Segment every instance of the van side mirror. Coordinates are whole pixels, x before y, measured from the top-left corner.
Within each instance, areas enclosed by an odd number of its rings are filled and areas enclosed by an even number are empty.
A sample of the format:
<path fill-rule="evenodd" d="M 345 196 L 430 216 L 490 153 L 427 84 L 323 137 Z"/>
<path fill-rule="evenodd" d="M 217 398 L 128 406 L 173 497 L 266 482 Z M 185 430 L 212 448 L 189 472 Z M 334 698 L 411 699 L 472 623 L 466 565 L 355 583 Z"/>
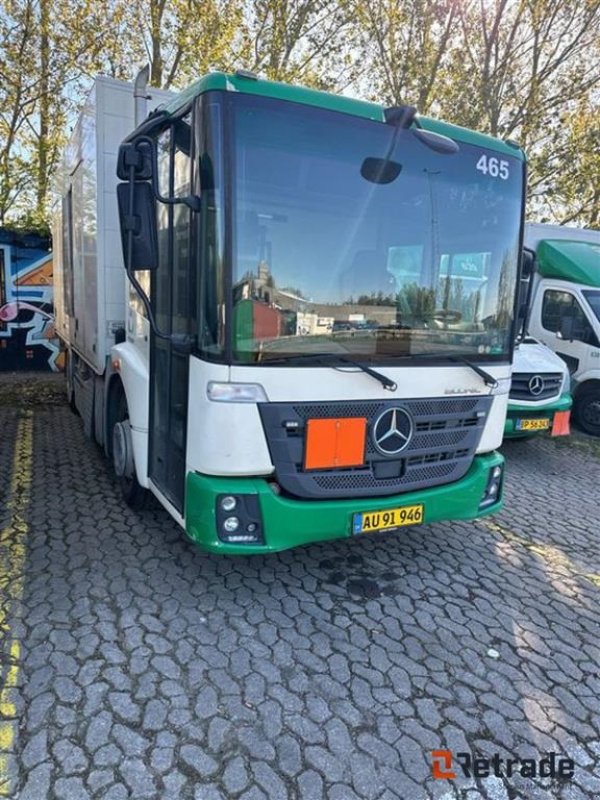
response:
<path fill-rule="evenodd" d="M 559 328 L 557 332 L 558 338 L 568 341 L 573 341 L 574 335 L 574 323 L 575 321 L 573 315 L 569 314 L 561 317 Z"/>
<path fill-rule="evenodd" d="M 142 181 L 137 181 L 132 183 L 120 183 L 117 187 L 117 194 L 124 262 L 128 273 L 140 270 L 156 270 L 158 266 L 158 242 L 155 201 L 150 184 Z"/>

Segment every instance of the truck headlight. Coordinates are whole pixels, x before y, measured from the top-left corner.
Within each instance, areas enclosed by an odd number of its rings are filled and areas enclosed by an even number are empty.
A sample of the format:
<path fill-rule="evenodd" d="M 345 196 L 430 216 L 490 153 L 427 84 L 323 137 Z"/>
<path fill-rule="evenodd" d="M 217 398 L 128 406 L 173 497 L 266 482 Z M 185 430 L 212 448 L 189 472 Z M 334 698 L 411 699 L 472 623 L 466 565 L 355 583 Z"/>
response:
<path fill-rule="evenodd" d="M 258 496 L 254 494 L 224 494 L 216 496 L 215 511 L 217 534 L 220 541 L 231 544 L 264 544 L 262 516 Z"/>
<path fill-rule="evenodd" d="M 265 391 L 261 384 L 243 383 L 234 383 L 209 381 L 207 388 L 207 393 L 208 399 L 214 402 L 251 403 L 267 402 L 268 399 Z"/>
<path fill-rule="evenodd" d="M 220 506 L 223 511 L 230 512 L 234 510 L 237 504 L 237 501 L 235 497 L 230 495 L 225 495 L 227 496 L 222 497 L 220 501 Z"/>

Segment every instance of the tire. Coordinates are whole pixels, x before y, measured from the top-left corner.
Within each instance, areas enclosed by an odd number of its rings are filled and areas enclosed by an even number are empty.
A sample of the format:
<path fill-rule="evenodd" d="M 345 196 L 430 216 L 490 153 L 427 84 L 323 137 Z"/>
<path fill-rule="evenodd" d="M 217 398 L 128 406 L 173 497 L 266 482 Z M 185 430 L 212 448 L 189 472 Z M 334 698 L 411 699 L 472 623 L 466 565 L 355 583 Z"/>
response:
<path fill-rule="evenodd" d="M 111 447 L 111 459 L 113 463 L 113 468 L 120 490 L 122 498 L 129 507 L 134 510 L 140 510 L 145 507 L 148 497 L 148 491 L 140 485 L 135 474 L 135 468 L 131 476 L 122 476 L 118 475 L 115 469 L 114 459 L 112 456 L 112 445 Z M 115 412 L 111 422 L 111 427 L 109 433 L 111 443 L 113 437 L 114 429 L 117 423 L 129 421 L 129 416 L 126 398 L 123 390 L 119 387 L 117 400 L 115 404 Z"/>
<path fill-rule="evenodd" d="M 588 388 L 582 388 L 580 392 L 576 395 L 574 407 L 574 416 L 577 423 L 582 430 L 591 435 L 600 437 L 600 385 L 595 385 Z"/>

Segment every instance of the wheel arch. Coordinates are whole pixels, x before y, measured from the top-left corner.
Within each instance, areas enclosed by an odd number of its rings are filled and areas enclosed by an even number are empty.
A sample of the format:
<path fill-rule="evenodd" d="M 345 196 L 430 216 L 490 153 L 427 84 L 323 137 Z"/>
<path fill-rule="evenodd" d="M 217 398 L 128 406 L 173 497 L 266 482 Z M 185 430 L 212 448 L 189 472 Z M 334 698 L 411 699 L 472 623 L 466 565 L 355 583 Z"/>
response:
<path fill-rule="evenodd" d="M 147 361 L 130 342 L 124 342 L 114 346 L 111 350 L 111 373 L 109 377 L 107 389 L 107 408 L 111 407 L 113 415 L 120 396 L 124 396 L 126 402 L 130 421 L 136 473 L 139 484 L 148 489 L 148 432 L 149 376 Z M 107 425 L 109 420 L 107 415 Z"/>
<path fill-rule="evenodd" d="M 578 382 L 573 391 L 574 400 L 576 400 L 583 395 L 588 393 L 591 391 L 595 391 L 600 392 L 600 378 L 595 377 L 587 379 L 582 382 Z"/>
<path fill-rule="evenodd" d="M 593 378 L 577 385 L 574 394 L 574 402 L 573 406 L 574 418 L 580 428 L 592 436 L 600 436 L 600 380 Z M 592 409 L 590 415 L 590 404 Z"/>

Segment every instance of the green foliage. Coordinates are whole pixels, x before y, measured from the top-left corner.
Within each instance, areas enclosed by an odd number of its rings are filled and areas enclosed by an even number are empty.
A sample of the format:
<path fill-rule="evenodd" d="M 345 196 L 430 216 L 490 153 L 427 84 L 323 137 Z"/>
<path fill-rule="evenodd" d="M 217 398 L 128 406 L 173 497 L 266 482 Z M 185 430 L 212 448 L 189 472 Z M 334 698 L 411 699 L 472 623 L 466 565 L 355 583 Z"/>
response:
<path fill-rule="evenodd" d="M 600 0 L 289 0 L 40 0 L 2 0 L 0 11 L 0 224 L 25 213 L 41 221 L 49 211 L 49 181 L 77 108 L 95 72 L 132 80 L 140 65 L 150 60 L 152 85 L 180 89 L 210 69 L 253 69 L 268 78 L 369 97 L 385 104 L 411 103 L 420 111 L 503 138 L 517 139 L 527 150 L 530 161 L 530 217 L 600 226 Z"/>

